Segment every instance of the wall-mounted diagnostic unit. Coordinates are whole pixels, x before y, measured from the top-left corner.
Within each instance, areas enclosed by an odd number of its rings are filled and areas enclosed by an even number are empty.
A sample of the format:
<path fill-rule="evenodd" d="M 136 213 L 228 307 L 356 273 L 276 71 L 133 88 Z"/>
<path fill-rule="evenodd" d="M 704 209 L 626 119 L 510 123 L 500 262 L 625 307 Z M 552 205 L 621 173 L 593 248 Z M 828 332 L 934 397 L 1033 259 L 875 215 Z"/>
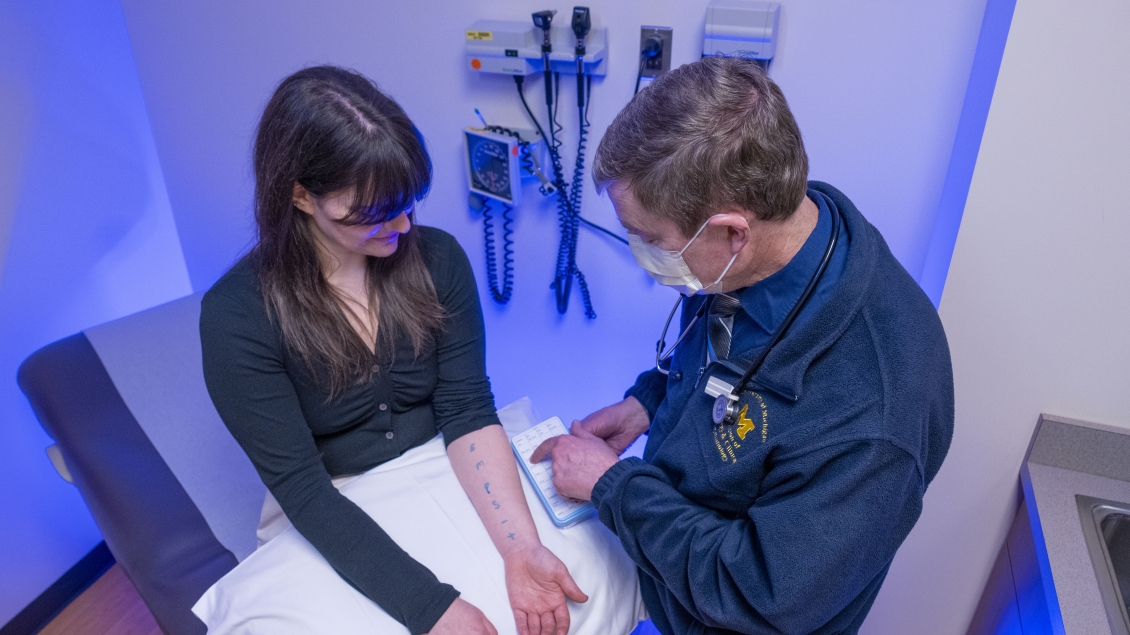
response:
<path fill-rule="evenodd" d="M 576 6 L 568 18 L 568 26 L 554 26 L 555 9 L 533 12 L 529 21 L 479 20 L 465 30 L 466 64 L 472 72 L 512 75 L 521 105 L 537 131 L 537 137 L 545 142 L 547 168 L 543 174 L 535 154 L 523 145 L 523 136 L 514 130 L 485 124 L 483 129 L 466 129 L 468 181 L 471 192 L 470 207 L 483 213 L 487 251 L 487 269 L 492 295 L 499 304 L 509 301 L 511 291 L 512 253 L 510 238 L 511 212 L 521 196 L 518 175 L 524 169 L 540 179 L 539 192 L 556 198 L 560 238 L 553 284 L 558 313 L 566 313 L 574 279 L 579 287 L 587 318 L 596 318 L 586 281 L 576 262 L 578 230 L 582 223 L 625 243 L 622 237 L 581 217 L 581 210 L 592 78 L 606 75 L 607 29 L 592 26 L 589 7 Z M 566 180 L 562 149 L 562 129 L 557 120 L 557 109 L 561 102 L 561 74 L 575 75 L 575 105 L 578 115 L 577 147 L 570 181 Z M 524 88 L 526 77 L 541 74 L 546 108 L 543 124 L 528 103 Z M 492 200 L 503 205 L 503 264 L 502 285 L 498 284 L 497 261 L 493 231 Z"/>
<path fill-rule="evenodd" d="M 466 40 L 465 48 L 468 67 L 473 71 L 525 76 L 543 71 L 543 31 L 529 21 L 478 20 L 465 30 Z M 550 72 L 576 73 L 575 34 L 570 26 L 551 26 L 549 30 L 549 43 L 552 49 L 549 55 Z M 594 76 L 604 76 L 606 72 L 607 28 L 592 28 L 587 35 L 583 57 L 584 74 Z"/>
<path fill-rule="evenodd" d="M 707 7 L 703 49 L 703 56 L 725 56 L 756 60 L 766 67 L 775 54 L 781 6 L 780 3 L 745 0 L 711 0 Z"/>

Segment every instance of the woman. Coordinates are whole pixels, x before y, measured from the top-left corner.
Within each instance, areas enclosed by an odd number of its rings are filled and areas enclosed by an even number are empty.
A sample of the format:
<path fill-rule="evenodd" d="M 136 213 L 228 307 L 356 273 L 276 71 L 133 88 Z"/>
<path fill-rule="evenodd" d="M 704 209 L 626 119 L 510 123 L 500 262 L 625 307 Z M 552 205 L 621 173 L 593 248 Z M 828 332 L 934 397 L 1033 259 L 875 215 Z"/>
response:
<path fill-rule="evenodd" d="M 428 192 L 432 167 L 417 130 L 399 106 L 360 74 L 333 67 L 312 67 L 294 74 L 280 84 L 262 116 L 254 148 L 258 244 L 203 297 L 201 323 L 205 379 L 218 412 L 252 461 L 269 491 L 259 538 L 267 541 L 290 523 L 350 585 L 415 634 L 494 634 L 496 629 L 483 613 L 398 545 L 366 511 L 341 492 L 342 477 L 370 473 L 443 445 L 456 476 L 504 563 L 506 590 L 518 633 L 566 635 L 571 621 L 565 598 L 581 603 L 587 599 L 563 564 L 539 539 L 506 437 L 499 423 L 485 370 L 483 324 L 474 278 L 465 254 L 451 236 L 432 228 L 414 226 L 414 204 Z"/>

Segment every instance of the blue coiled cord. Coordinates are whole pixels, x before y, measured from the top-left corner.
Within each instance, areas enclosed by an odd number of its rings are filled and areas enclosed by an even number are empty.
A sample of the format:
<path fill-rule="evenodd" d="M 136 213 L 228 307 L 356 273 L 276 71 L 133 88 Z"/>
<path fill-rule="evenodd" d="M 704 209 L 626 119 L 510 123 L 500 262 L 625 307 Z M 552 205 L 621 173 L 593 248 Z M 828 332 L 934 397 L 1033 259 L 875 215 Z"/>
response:
<path fill-rule="evenodd" d="M 581 217 L 582 200 L 584 180 L 585 153 L 587 142 L 587 137 L 590 124 L 587 117 L 589 98 L 591 91 L 591 76 L 587 76 L 586 89 L 583 98 L 583 106 L 579 107 L 579 129 L 578 146 L 570 194 L 570 206 L 572 210 L 572 215 L 569 226 L 568 259 L 570 273 L 576 276 L 581 290 L 586 316 L 591 319 L 595 318 L 596 314 L 592 306 L 590 295 L 584 276 L 577 266 L 576 257 Z"/>
<path fill-rule="evenodd" d="M 502 202 L 502 216 L 502 284 L 500 289 L 498 271 L 492 200 L 484 198 L 482 210 L 483 214 L 484 238 L 488 283 L 491 295 L 495 302 L 502 304 L 508 303 L 512 296 L 513 286 L 513 264 L 512 213 L 513 207 Z"/>
<path fill-rule="evenodd" d="M 555 184 L 557 188 L 558 223 L 561 236 L 557 255 L 554 281 L 550 284 L 555 293 L 557 309 L 561 315 L 567 311 L 572 279 L 572 273 L 570 265 L 570 241 L 569 231 L 573 214 L 572 203 L 564 177 L 564 171 L 560 151 L 561 143 L 557 137 L 562 128 L 557 122 L 556 109 L 559 100 L 555 99 L 554 107 L 549 113 L 549 150 Z M 559 74 L 555 74 L 555 87 L 559 88 Z"/>
<path fill-rule="evenodd" d="M 556 105 L 561 103 L 556 99 L 554 109 L 550 111 L 550 133 L 548 137 L 533 113 L 524 95 L 522 76 L 515 76 L 515 82 L 521 103 L 530 119 L 547 144 L 557 196 L 558 217 L 561 235 L 554 280 L 550 287 L 554 289 L 559 313 L 564 314 L 567 310 L 572 278 L 576 276 L 581 290 L 586 316 L 591 319 L 596 317 L 585 278 L 576 263 L 577 240 L 579 223 L 584 223 L 626 245 L 626 240 L 607 229 L 580 217 L 580 190 L 583 185 L 583 156 L 579 158 L 574 174 L 574 182 L 578 184 L 574 189 L 579 192 L 571 197 L 567 191 L 560 152 L 561 143 L 557 138 L 557 133 L 562 129 L 556 120 Z M 579 143 L 579 155 L 583 155 L 589 123 L 587 119 L 588 102 L 591 95 L 591 77 L 587 77 L 588 88 L 581 119 L 582 127 Z M 559 89 L 559 75 L 555 75 L 555 83 Z"/>
<path fill-rule="evenodd" d="M 550 114 L 550 149 L 556 183 L 558 187 L 558 220 L 561 233 L 554 281 L 550 286 L 555 290 L 558 312 L 563 314 L 567 311 L 573 278 L 576 277 L 581 290 L 586 317 L 592 319 L 596 317 L 585 278 L 576 263 L 579 216 L 579 195 L 575 192 L 568 192 L 564 178 L 560 149 L 561 144 L 556 135 L 562 128 L 557 122 L 556 110 L 561 101 L 558 97 Z M 582 153 L 587 131 L 582 110 L 582 126 L 580 140 Z M 559 93 L 560 74 L 554 74 L 555 91 Z M 583 155 L 580 155 L 579 164 L 583 180 Z M 577 184 L 575 171 L 574 188 Z"/>

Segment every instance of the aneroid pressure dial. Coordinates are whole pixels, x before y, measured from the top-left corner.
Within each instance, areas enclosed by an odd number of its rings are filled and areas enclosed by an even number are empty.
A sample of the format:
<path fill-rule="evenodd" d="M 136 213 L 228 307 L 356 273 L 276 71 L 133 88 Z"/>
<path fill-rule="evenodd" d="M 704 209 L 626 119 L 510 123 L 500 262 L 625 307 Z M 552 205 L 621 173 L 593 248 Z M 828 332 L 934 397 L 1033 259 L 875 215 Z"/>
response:
<path fill-rule="evenodd" d="M 520 184 L 517 141 L 510 137 L 489 132 L 469 129 L 465 131 L 469 185 L 472 192 L 512 205 L 517 204 L 517 194 Z"/>

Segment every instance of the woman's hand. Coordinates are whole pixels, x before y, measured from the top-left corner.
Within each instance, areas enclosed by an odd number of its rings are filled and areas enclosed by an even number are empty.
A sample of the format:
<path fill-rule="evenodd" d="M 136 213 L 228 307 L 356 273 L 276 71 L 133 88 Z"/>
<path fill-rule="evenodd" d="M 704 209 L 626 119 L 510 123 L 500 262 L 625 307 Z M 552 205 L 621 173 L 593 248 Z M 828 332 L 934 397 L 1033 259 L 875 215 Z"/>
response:
<path fill-rule="evenodd" d="M 519 479 L 514 456 L 505 433 L 500 425 L 491 425 L 458 438 L 447 447 L 448 455 L 455 472 L 504 561 L 507 591 L 519 635 L 566 635 L 569 627 L 569 616 L 565 598 L 584 603 L 588 598 L 577 586 L 563 563 L 541 543 Z M 594 440 L 603 452 L 611 454 L 602 441 Z"/>
<path fill-rule="evenodd" d="M 586 602 L 588 598 L 575 583 L 564 564 L 548 549 L 540 544 L 510 552 L 504 556 L 507 591 L 515 619 L 519 635 L 567 635 L 570 624 L 570 618 L 566 603 L 566 597 L 576 602 Z"/>
<path fill-rule="evenodd" d="M 497 635 L 497 631 L 483 613 L 477 607 L 457 597 L 432 628 L 427 635 Z"/>

